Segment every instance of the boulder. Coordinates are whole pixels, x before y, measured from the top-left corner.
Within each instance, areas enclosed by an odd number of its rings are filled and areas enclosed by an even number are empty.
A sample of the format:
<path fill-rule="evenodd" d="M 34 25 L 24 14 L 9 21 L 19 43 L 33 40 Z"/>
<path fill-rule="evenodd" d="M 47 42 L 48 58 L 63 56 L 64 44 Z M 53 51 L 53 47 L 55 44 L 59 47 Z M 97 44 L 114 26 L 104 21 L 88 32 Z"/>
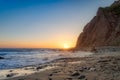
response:
<path fill-rule="evenodd" d="M 0 56 L 0 59 L 4 59 L 5 58 Z"/>
<path fill-rule="evenodd" d="M 79 76 L 80 74 L 81 73 L 75 72 L 70 76 Z"/>

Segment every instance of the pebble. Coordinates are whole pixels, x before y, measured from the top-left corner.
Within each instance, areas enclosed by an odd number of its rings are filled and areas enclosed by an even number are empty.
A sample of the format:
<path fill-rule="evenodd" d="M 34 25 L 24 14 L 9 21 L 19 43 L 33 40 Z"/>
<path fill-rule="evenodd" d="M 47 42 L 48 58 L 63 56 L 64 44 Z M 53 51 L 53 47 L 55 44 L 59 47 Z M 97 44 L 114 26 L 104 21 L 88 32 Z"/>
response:
<path fill-rule="evenodd" d="M 6 77 L 12 77 L 17 74 L 13 73 L 10 73 L 12 74 L 7 74 Z"/>
<path fill-rule="evenodd" d="M 48 75 L 50 76 L 54 75 L 52 74 Z"/>
<path fill-rule="evenodd" d="M 95 71 L 97 69 L 95 68 L 90 68 L 89 71 Z"/>
<path fill-rule="evenodd" d="M 8 71 L 11 72 L 13 72 L 13 70 Z"/>
<path fill-rule="evenodd" d="M 81 74 L 77 72 L 74 73 L 70 76 L 79 76 Z"/>
<path fill-rule="evenodd" d="M 77 78 L 79 79 L 84 79 L 85 77 L 85 75 L 82 75 Z"/>
<path fill-rule="evenodd" d="M 52 80 L 52 78 L 47 79 L 50 80 Z"/>
<path fill-rule="evenodd" d="M 44 67 L 40 66 L 35 69 L 37 70 L 42 69 Z"/>
<path fill-rule="evenodd" d="M 78 71 L 82 72 L 85 70 L 81 69 Z"/>

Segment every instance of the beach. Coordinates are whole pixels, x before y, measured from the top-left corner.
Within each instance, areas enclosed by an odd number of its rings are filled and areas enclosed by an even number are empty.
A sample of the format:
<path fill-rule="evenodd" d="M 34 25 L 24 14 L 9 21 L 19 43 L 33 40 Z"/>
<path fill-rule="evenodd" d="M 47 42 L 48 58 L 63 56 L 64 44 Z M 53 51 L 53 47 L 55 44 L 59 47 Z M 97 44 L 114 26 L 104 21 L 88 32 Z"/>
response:
<path fill-rule="evenodd" d="M 95 53 L 88 56 L 80 57 L 70 57 L 57 59 L 45 64 L 36 66 L 31 66 L 17 69 L 3 70 L 4 74 L 4 79 L 0 79 L 3 80 L 120 80 L 120 56 L 119 52 L 107 52 L 103 53 Z M 2 78 L 1 75 L 0 77 Z"/>
<path fill-rule="evenodd" d="M 60 51 L 44 49 L 45 50 L 41 49 L 8 49 L 10 50 L 6 49 L 5 50 L 1 50 L 0 53 L 3 58 L 3 59 L 0 60 L 1 65 L 0 68 L 0 80 L 9 79 L 18 77 L 23 76 L 28 76 L 36 73 L 40 73 L 45 71 L 48 70 L 56 68 L 58 68 L 61 66 L 59 65 L 64 65 L 64 63 L 60 61 L 65 60 L 66 62 L 66 59 L 74 58 L 76 59 L 80 57 L 86 57 L 94 53 L 90 52 L 80 51 L 74 51 L 76 52 L 72 51 Z M 81 61 L 77 61 L 78 64 Z M 74 60 L 73 63 L 76 63 Z"/>
<path fill-rule="evenodd" d="M 120 80 L 120 0 L 95 0 L 97 1 L 91 0 L 0 0 L 0 23 L 1 21 L 0 28 L 0 68 L 0 80 Z"/>

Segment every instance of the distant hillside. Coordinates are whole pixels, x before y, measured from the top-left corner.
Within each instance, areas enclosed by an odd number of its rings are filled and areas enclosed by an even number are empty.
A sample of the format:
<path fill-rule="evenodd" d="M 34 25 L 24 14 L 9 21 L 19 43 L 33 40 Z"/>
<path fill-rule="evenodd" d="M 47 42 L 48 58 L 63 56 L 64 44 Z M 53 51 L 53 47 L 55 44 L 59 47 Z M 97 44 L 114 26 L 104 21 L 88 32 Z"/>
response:
<path fill-rule="evenodd" d="M 83 31 L 78 38 L 76 46 L 76 49 L 84 49 L 82 50 L 86 49 L 84 50 L 89 49 L 91 49 L 95 47 L 110 46 L 120 46 L 120 0 L 118 1 L 116 1 L 109 7 L 102 8 L 102 7 L 99 8 L 97 13 L 95 17 L 84 27 Z"/>

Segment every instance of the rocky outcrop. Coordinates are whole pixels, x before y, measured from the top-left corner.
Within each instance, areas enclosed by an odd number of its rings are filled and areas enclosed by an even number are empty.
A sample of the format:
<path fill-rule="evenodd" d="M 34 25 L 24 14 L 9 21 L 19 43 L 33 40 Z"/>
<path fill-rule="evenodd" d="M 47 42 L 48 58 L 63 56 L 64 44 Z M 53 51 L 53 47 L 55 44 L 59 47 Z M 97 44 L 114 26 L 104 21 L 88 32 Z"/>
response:
<path fill-rule="evenodd" d="M 109 46 L 120 46 L 120 0 L 119 1 L 115 1 L 110 7 L 100 8 L 99 8 L 97 13 L 95 17 L 84 27 L 83 31 L 78 38 L 76 46 L 76 49 L 87 50 L 92 49 L 96 47 Z"/>
<path fill-rule="evenodd" d="M 5 58 L 0 56 L 0 59 L 4 59 Z"/>

